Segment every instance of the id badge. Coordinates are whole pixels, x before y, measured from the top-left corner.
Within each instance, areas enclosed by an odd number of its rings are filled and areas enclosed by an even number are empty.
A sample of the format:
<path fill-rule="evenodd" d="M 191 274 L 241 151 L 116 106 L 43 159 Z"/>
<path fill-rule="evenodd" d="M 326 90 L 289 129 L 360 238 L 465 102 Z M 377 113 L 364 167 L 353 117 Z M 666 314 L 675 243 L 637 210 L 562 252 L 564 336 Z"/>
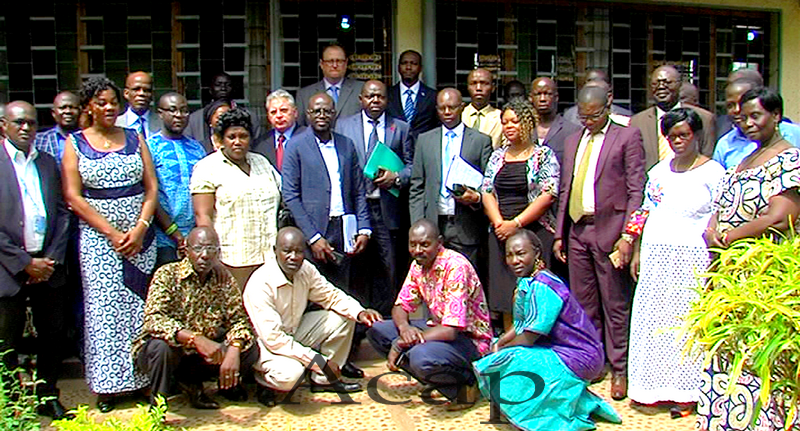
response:
<path fill-rule="evenodd" d="M 34 229 L 37 234 L 45 234 L 46 230 L 46 217 L 36 215 L 34 219 Z"/>

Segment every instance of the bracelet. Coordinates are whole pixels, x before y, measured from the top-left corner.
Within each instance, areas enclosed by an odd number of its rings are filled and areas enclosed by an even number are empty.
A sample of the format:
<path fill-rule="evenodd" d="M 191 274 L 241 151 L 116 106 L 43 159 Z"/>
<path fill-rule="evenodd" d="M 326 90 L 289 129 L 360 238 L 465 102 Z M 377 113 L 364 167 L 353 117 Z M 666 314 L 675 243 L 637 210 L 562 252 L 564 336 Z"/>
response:
<path fill-rule="evenodd" d="M 164 233 L 169 236 L 173 234 L 174 232 L 178 230 L 178 229 L 177 225 L 173 222 L 165 231 Z"/>
<path fill-rule="evenodd" d="M 138 222 L 142 222 L 147 228 L 150 228 L 151 224 L 150 222 L 142 218 L 141 217 L 138 221 Z"/>
<path fill-rule="evenodd" d="M 514 221 L 517 228 L 522 228 L 522 225 L 517 216 L 512 220 Z"/>
<path fill-rule="evenodd" d="M 631 244 L 635 241 L 635 237 L 631 234 L 626 232 L 621 234 L 621 239 L 622 239 L 628 243 Z"/>
<path fill-rule="evenodd" d="M 239 339 L 234 339 L 236 340 L 232 340 L 229 344 L 229 346 L 238 348 L 238 349 L 242 350 L 244 343 L 243 341 Z"/>

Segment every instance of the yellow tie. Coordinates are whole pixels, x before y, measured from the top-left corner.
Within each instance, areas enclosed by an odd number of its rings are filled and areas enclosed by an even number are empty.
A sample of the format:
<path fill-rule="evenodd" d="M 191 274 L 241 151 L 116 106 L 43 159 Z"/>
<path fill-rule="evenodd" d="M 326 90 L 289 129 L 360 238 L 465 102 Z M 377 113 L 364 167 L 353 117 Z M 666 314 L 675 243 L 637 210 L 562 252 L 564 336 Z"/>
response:
<path fill-rule="evenodd" d="M 597 135 L 592 135 L 587 143 L 585 148 L 572 184 L 572 189 L 570 194 L 568 212 L 573 221 L 577 223 L 584 214 L 583 197 L 583 191 L 590 160 L 595 137 Z"/>
<path fill-rule="evenodd" d="M 481 117 L 483 115 L 482 112 L 478 111 L 475 115 L 476 115 L 476 119 L 473 125 L 473 129 L 480 131 Z"/>
<path fill-rule="evenodd" d="M 672 150 L 666 137 L 661 134 L 660 127 L 658 133 L 658 145 L 659 161 L 674 157 L 674 153 Z"/>

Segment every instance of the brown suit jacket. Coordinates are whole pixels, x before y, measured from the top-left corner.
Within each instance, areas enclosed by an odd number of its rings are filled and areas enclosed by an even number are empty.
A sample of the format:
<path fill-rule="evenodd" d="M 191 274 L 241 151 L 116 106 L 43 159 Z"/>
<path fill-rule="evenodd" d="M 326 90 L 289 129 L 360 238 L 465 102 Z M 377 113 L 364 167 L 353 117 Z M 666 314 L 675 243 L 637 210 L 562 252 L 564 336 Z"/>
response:
<path fill-rule="evenodd" d="M 644 161 L 644 153 L 641 134 L 638 128 L 619 126 L 613 122 L 609 127 L 600 151 L 594 180 L 595 190 L 595 224 L 597 228 L 597 243 L 602 252 L 610 253 L 615 243 L 624 231 L 626 223 L 633 212 L 641 206 L 645 182 Z M 573 173 L 578 145 L 585 129 L 566 138 L 560 183 L 555 240 L 568 238 L 569 228 L 572 222 L 568 213 L 568 203 L 572 189 Z"/>
<path fill-rule="evenodd" d="M 657 121 L 656 108 L 657 107 L 653 106 L 643 111 L 638 113 L 632 117 L 630 126 L 635 126 L 639 128 L 642 136 L 645 154 L 645 173 L 659 161 L 658 154 L 658 132 L 660 125 Z M 693 106 L 685 105 L 698 113 L 702 120 L 703 124 L 703 132 L 698 141 L 700 153 L 712 158 L 716 142 L 715 126 L 716 122 L 714 115 L 710 112 L 702 108 Z"/>

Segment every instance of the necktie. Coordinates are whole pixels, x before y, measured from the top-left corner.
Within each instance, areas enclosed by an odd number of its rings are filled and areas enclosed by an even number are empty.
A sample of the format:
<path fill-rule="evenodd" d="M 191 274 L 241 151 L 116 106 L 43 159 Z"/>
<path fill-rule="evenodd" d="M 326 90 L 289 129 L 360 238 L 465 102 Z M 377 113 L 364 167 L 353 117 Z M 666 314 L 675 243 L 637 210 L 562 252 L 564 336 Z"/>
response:
<path fill-rule="evenodd" d="M 407 121 L 410 123 L 415 115 L 416 111 L 414 104 L 413 97 L 414 93 L 412 89 L 407 89 L 404 93 L 407 97 L 404 108 L 404 115 Z"/>
<path fill-rule="evenodd" d="M 369 140 L 367 144 L 367 158 L 374 149 L 376 144 L 378 143 L 378 138 L 377 127 L 380 121 L 376 120 L 370 120 L 369 122 L 372 126 L 372 131 L 369 137 Z"/>
<path fill-rule="evenodd" d="M 277 140 L 276 157 L 276 162 L 279 172 L 282 168 L 282 164 L 284 152 L 284 146 L 285 138 L 284 134 L 280 134 Z"/>
<path fill-rule="evenodd" d="M 335 104 L 339 103 L 338 102 L 339 90 L 339 88 L 335 86 L 330 86 L 332 87 L 329 87 L 330 92 Z"/>
<path fill-rule="evenodd" d="M 145 121 L 143 117 L 139 116 L 135 122 L 136 128 L 138 132 L 139 133 L 146 138 L 147 137 L 145 133 L 145 126 L 144 128 Z"/>
<path fill-rule="evenodd" d="M 456 132 L 449 130 L 446 134 L 445 147 L 443 153 L 442 176 L 442 184 L 440 190 L 441 195 L 444 197 L 448 197 L 449 193 L 445 185 L 445 181 L 451 165 L 454 158 L 453 149 L 453 141 L 456 136 Z"/>
<path fill-rule="evenodd" d="M 477 117 L 474 123 L 472 128 L 479 131 L 480 129 L 481 120 L 482 112 L 478 111 L 472 115 L 476 115 Z"/>
<path fill-rule="evenodd" d="M 581 158 L 577 172 L 573 180 L 569 201 L 568 211 L 570 216 L 574 222 L 578 222 L 584 214 L 583 199 L 583 191 L 590 160 L 595 137 L 597 135 L 592 135 L 588 141 Z"/>

